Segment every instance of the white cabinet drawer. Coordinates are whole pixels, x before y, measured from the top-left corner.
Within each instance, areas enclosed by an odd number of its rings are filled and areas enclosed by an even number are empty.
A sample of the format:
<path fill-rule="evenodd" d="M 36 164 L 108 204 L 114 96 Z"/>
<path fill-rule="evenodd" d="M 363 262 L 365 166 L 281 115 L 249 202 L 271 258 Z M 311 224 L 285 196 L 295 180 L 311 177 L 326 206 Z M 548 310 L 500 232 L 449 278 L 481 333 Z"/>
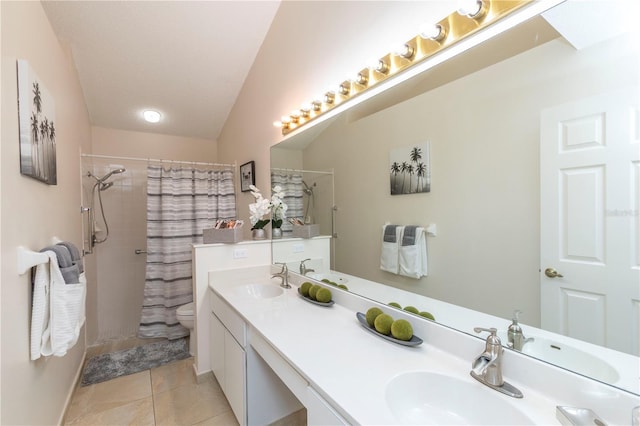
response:
<path fill-rule="evenodd" d="M 232 308 L 219 296 L 212 290 L 210 292 L 210 301 L 211 309 L 233 336 L 240 345 L 244 348 L 246 347 L 246 326 L 244 321 L 240 315 Z"/>

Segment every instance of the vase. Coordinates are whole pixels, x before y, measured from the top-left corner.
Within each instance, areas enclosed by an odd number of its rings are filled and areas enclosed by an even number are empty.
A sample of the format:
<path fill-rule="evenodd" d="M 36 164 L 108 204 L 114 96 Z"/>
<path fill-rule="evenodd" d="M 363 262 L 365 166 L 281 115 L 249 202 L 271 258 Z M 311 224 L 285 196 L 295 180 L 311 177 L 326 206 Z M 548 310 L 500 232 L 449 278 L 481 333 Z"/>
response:
<path fill-rule="evenodd" d="M 282 233 L 282 229 L 280 228 L 272 228 L 272 239 L 281 239 L 283 234 Z"/>
<path fill-rule="evenodd" d="M 266 238 L 266 234 L 264 229 L 253 229 L 252 232 L 252 239 L 255 240 L 263 240 Z"/>

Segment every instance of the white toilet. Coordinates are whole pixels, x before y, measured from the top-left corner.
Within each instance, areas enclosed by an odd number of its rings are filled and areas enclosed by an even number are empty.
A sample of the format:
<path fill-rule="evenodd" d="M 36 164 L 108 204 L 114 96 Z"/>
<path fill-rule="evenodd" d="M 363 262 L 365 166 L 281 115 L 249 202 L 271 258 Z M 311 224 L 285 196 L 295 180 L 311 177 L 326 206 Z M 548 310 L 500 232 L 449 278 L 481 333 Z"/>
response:
<path fill-rule="evenodd" d="M 193 357 L 195 353 L 195 339 L 193 334 L 194 326 L 194 303 L 192 302 L 181 306 L 177 308 L 176 312 L 176 316 L 178 320 L 183 327 L 188 328 L 190 332 L 189 345 L 189 352 Z"/>

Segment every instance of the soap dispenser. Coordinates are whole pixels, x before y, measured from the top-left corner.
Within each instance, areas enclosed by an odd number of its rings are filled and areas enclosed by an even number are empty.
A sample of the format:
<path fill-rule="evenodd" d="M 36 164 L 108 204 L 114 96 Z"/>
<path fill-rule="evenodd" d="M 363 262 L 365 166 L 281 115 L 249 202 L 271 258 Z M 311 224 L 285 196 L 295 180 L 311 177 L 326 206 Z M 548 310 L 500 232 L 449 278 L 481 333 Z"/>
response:
<path fill-rule="evenodd" d="M 519 310 L 515 310 L 513 316 L 511 325 L 508 328 L 507 334 L 508 340 L 508 347 L 521 351 L 525 341 L 522 330 L 519 324 L 519 316 L 522 312 Z"/>

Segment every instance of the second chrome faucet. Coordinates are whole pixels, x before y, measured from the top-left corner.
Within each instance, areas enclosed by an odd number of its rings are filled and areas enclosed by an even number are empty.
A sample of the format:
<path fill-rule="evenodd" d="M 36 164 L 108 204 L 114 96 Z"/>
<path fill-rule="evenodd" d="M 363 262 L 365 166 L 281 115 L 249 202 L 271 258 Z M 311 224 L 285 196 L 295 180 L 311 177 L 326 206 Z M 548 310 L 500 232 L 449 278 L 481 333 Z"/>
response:
<path fill-rule="evenodd" d="M 305 276 L 307 273 L 311 272 L 315 272 L 314 269 L 307 268 L 307 267 L 305 264 L 305 262 L 312 260 L 309 258 L 308 259 L 302 260 L 300 263 L 299 270 L 301 275 Z"/>
<path fill-rule="evenodd" d="M 473 329 L 477 333 L 484 331 L 490 333 L 486 341 L 485 350 L 473 361 L 472 365 L 471 376 L 477 380 L 495 390 L 515 398 L 522 398 L 523 394 L 516 388 L 503 380 L 501 363 L 504 350 L 497 334 L 497 328 L 483 328 L 477 327 Z"/>

